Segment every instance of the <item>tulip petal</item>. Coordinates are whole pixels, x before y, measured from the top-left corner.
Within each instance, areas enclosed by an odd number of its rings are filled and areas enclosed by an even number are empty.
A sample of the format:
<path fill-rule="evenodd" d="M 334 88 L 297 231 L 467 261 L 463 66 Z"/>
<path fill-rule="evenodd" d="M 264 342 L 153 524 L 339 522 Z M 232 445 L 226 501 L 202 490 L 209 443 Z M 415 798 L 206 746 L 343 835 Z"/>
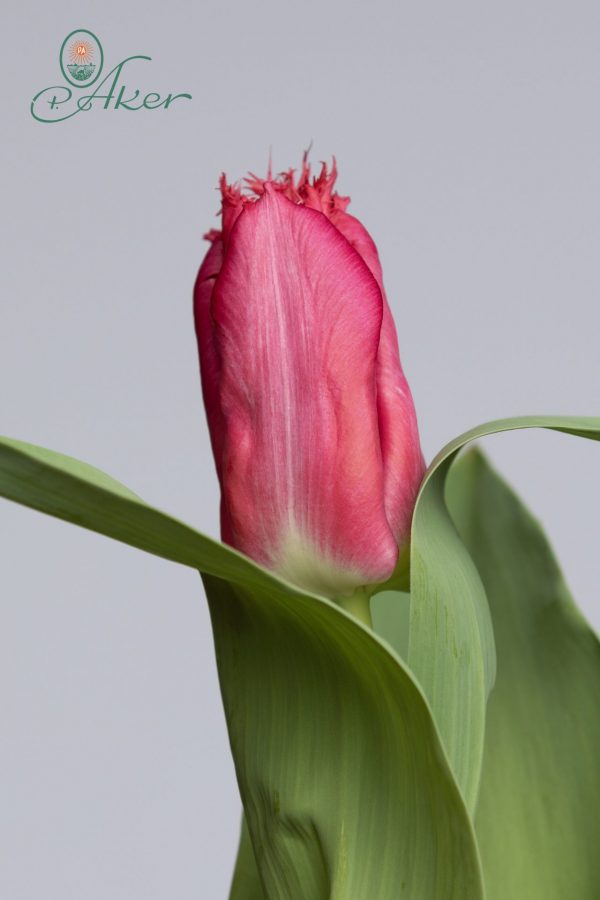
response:
<path fill-rule="evenodd" d="M 387 518 L 393 533 L 401 546 L 408 541 L 412 516 L 417 495 L 425 470 L 425 463 L 421 450 L 415 409 L 408 383 L 401 368 L 396 330 L 388 303 L 384 296 L 383 318 L 377 360 L 377 399 L 379 430 L 384 469 L 384 504 Z"/>
<path fill-rule="evenodd" d="M 194 288 L 194 311 L 195 327 L 199 350 L 203 398 L 207 416 L 213 451 L 219 475 L 223 429 L 223 419 L 218 400 L 218 392 L 220 365 L 217 349 L 215 345 L 211 318 L 210 301 L 215 282 L 222 265 L 223 255 L 223 245 L 220 236 L 215 236 L 200 268 Z"/>
<path fill-rule="evenodd" d="M 383 296 L 383 316 L 377 362 L 377 399 L 379 427 L 384 474 L 384 502 L 387 518 L 393 533 L 401 546 L 408 540 L 411 520 L 417 493 L 425 470 L 425 462 L 421 451 L 415 409 L 409 386 L 401 366 L 396 330 L 384 289 L 382 270 L 376 246 L 370 235 L 358 219 L 342 210 L 335 210 L 331 215 L 331 220 L 361 256 L 377 281 Z"/>
<path fill-rule="evenodd" d="M 212 242 L 198 273 L 194 289 L 194 309 L 195 327 L 200 354 L 200 365 L 203 397 L 218 477 L 221 481 L 221 459 L 224 429 L 224 421 L 218 398 L 220 365 L 219 355 L 214 339 L 210 302 L 216 279 L 222 265 L 223 255 L 223 240 L 217 231 L 208 236 Z M 221 540 L 229 544 L 233 544 L 233 538 L 225 504 L 221 496 L 220 511 Z"/>
<path fill-rule="evenodd" d="M 221 361 L 220 402 L 224 418 L 222 486 L 235 546 L 295 583 L 331 596 L 344 595 L 359 585 L 386 580 L 397 560 L 397 545 L 386 518 L 383 500 L 383 471 L 377 414 L 376 362 L 383 309 L 381 292 L 367 265 L 323 214 L 292 202 L 267 184 L 263 197 L 245 207 L 230 234 L 225 259 L 212 296 L 212 314 Z"/>

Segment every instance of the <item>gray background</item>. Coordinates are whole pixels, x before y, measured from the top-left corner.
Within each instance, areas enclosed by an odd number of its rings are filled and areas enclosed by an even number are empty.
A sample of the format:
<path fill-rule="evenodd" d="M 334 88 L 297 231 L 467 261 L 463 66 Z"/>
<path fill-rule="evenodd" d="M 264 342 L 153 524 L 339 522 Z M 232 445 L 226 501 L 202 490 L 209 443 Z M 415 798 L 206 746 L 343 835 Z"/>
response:
<path fill-rule="evenodd" d="M 351 210 L 368 225 L 380 250 L 428 460 L 445 441 L 478 422 L 505 415 L 549 412 L 600 414 L 598 365 L 600 8 L 593 2 L 315 3 L 101 3 L 5 3 L 2 54 L 2 316 L 0 332 L 0 430 L 83 458 L 110 472 L 153 503 L 216 535 L 218 495 L 200 397 L 191 313 L 191 287 L 205 247 L 201 233 L 216 222 L 218 173 L 264 172 L 270 148 L 276 170 L 295 163 L 312 138 L 315 160 L 338 155 L 341 191 L 352 195 Z M 238 801 L 218 692 L 208 616 L 198 574 L 3 502 L 0 649 L 0 896 L 9 900 L 99 900 L 225 898 L 237 839 Z M 518 433 L 487 440 L 486 449 L 544 521 L 582 608 L 598 624 L 598 445 L 548 433 Z M 151 55 L 123 80 L 144 90 L 190 91 L 194 101 L 151 113 L 96 110 L 59 125 L 37 125 L 29 115 L 29 101 L 40 88 L 58 82 L 58 48 L 68 32 L 82 26 L 96 31 L 112 64 L 135 52 Z"/>

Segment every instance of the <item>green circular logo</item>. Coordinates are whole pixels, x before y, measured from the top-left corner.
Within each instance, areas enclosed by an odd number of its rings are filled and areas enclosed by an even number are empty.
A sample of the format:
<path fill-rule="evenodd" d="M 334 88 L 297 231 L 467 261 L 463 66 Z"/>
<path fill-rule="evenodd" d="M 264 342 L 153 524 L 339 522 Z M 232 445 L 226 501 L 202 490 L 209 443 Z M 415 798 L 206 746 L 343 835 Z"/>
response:
<path fill-rule="evenodd" d="M 95 82 L 101 72 L 103 64 L 103 52 L 101 44 L 97 38 L 91 31 L 84 29 L 79 29 L 70 33 L 63 41 L 60 52 L 60 66 L 65 79 L 71 84 L 78 87 L 90 85 Z"/>

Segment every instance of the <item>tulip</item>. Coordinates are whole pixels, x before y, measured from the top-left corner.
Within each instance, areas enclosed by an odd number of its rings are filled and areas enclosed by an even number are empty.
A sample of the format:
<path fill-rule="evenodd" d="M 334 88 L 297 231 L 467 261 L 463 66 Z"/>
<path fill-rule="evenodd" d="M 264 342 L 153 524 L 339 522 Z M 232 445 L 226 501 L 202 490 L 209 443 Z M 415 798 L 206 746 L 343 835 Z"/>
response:
<path fill-rule="evenodd" d="M 408 541 L 413 507 L 424 469 L 412 396 L 401 368 L 396 333 L 384 290 L 377 247 L 362 224 L 346 211 L 350 199 L 335 193 L 336 164 L 313 178 L 305 156 L 298 179 L 292 169 L 276 177 L 248 177 L 244 190 L 221 177 L 222 228 L 206 235 L 211 244 L 196 279 L 194 305 L 204 402 L 221 491 L 221 528 L 223 540 L 295 585 L 337 599 L 385 581 L 391 576 Z"/>

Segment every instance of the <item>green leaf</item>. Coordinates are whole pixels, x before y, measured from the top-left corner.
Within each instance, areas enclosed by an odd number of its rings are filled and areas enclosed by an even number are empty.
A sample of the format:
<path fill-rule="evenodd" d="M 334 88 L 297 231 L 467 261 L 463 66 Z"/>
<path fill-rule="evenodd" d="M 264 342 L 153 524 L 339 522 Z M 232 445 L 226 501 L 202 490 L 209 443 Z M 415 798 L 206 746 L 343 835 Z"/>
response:
<path fill-rule="evenodd" d="M 485 591 L 477 568 L 455 529 L 444 500 L 445 483 L 454 458 L 461 448 L 471 441 L 496 432 L 533 427 L 543 427 L 594 439 L 600 439 L 600 419 L 546 416 L 499 420 L 482 425 L 458 437 L 444 448 L 429 467 L 418 498 L 413 519 L 411 546 L 411 616 L 407 662 L 428 698 L 454 773 L 470 811 L 474 812 L 481 775 L 485 732 L 486 700 L 495 678 L 494 638 Z"/>
<path fill-rule="evenodd" d="M 463 799 L 473 811 L 481 774 L 486 696 L 494 679 L 494 651 L 488 610 L 479 571 L 457 533 L 443 498 L 454 456 L 463 445 L 486 434 L 515 428 L 544 427 L 599 439 L 600 420 L 558 417 L 538 417 L 494 422 L 467 433 L 449 444 L 430 466 L 415 509 L 412 544 L 412 585 L 408 650 L 402 626 L 390 637 L 406 655 L 430 705 L 395 651 L 329 601 L 300 592 L 239 554 L 151 507 L 105 475 L 66 457 L 13 441 L 0 441 L 0 492 L 11 499 L 205 572 L 214 627 L 220 678 L 238 779 L 263 887 L 269 900 L 372 900 L 395 900 L 404 893 L 413 900 L 482 898 L 477 850 Z M 243 844 L 249 892 L 257 883 Z M 500 818 L 495 840 L 501 842 L 510 823 Z M 489 877 L 500 879 L 500 862 Z M 251 892 L 238 897 L 254 900 Z"/>
<path fill-rule="evenodd" d="M 0 441 L 0 493 L 16 501 L 204 572 L 214 631 L 220 681 L 239 785 L 262 884 L 269 900 L 393 900 L 483 900 L 478 853 L 470 820 L 449 766 L 426 700 L 403 663 L 387 645 L 332 602 L 297 590 L 229 548 L 154 509 L 103 473 L 62 455 L 14 441 Z M 256 900 L 257 881 L 245 840 L 234 886 L 239 900 Z"/>
<path fill-rule="evenodd" d="M 488 900 L 519 898 L 530 900 L 594 900 L 600 896 L 600 763 L 600 643 L 576 609 L 541 527 L 478 452 L 470 452 L 455 463 L 448 479 L 448 501 L 454 520 L 482 576 L 491 608 L 498 658 L 497 682 L 489 700 L 483 771 L 476 825 L 483 862 Z"/>
<path fill-rule="evenodd" d="M 278 578 L 231 548 L 202 534 L 172 517 L 150 506 L 126 487 L 105 473 L 83 462 L 50 450 L 8 438 L 0 438 L 0 496 L 110 537 L 153 554 L 244 585 L 259 586 L 283 583 Z"/>
<path fill-rule="evenodd" d="M 417 501 L 413 522 L 411 561 L 411 603 L 407 663 L 427 695 L 454 772 L 470 812 L 474 812 L 479 784 L 484 740 L 486 700 L 495 675 L 494 640 L 485 591 L 478 572 L 467 550 L 457 534 L 445 504 L 444 491 L 447 474 L 452 460 L 451 456 L 431 471 Z"/>
<path fill-rule="evenodd" d="M 427 705 L 403 665 L 372 633 L 326 599 L 277 591 L 246 591 L 205 576 L 212 619 L 221 687 L 240 791 L 266 896 L 274 900 L 399 900 L 468 900 L 483 897 L 477 853 L 468 816 L 440 745 Z"/>
<path fill-rule="evenodd" d="M 266 900 L 266 898 L 260 879 L 249 832 L 245 820 L 245 816 L 242 816 L 238 853 L 230 892 L 229 900 Z"/>
<path fill-rule="evenodd" d="M 370 609 L 374 631 L 383 636 L 402 660 L 406 661 L 408 653 L 410 618 L 410 593 L 404 592 L 387 590 L 376 594 L 371 598 Z"/>

